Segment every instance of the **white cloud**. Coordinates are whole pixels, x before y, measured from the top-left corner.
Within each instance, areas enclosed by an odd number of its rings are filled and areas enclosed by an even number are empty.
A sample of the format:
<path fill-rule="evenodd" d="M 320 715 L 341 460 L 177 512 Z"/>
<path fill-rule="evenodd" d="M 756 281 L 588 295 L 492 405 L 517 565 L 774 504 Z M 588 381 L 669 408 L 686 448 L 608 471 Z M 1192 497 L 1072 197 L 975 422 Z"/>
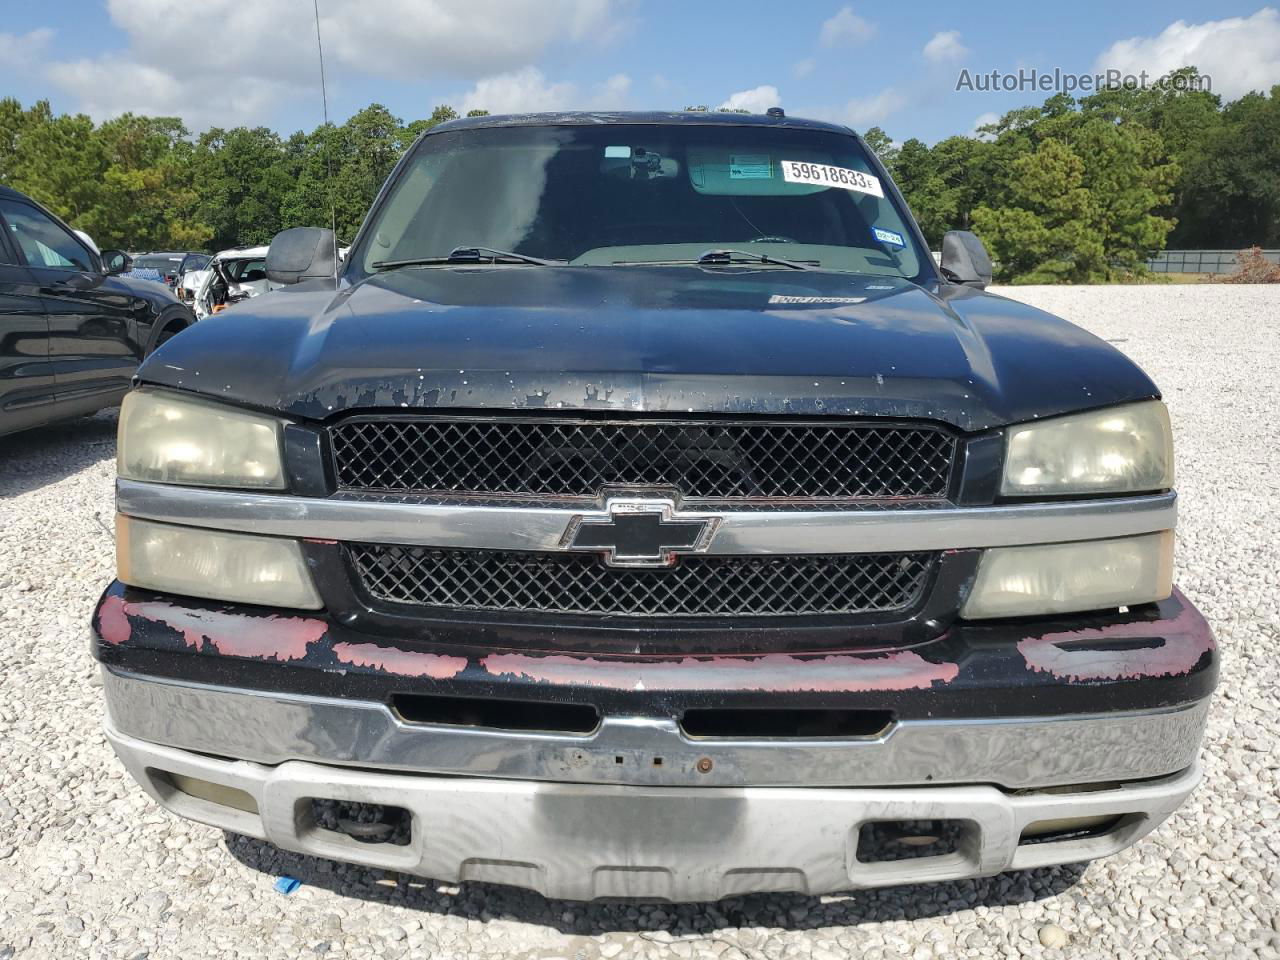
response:
<path fill-rule="evenodd" d="M 109 17 L 128 37 L 127 49 L 73 62 L 55 62 L 48 67 L 49 80 L 81 100 L 80 108 L 101 119 L 129 110 L 181 115 L 191 127 L 269 122 L 283 102 L 303 97 L 319 99 L 316 42 L 310 4 L 296 0 L 200 0 L 106 0 Z M 321 25 L 331 88 L 340 86 L 344 76 L 373 74 L 403 80 L 451 78 L 471 82 L 516 75 L 556 49 L 569 45 L 600 46 L 627 28 L 627 19 L 618 13 L 625 0 L 417 0 L 325 0 L 321 4 Z M 564 85 L 544 83 L 543 97 L 565 98 Z M 497 91 L 513 97 L 517 86 L 497 84 Z M 210 44 L 211 55 L 201 55 L 193 45 Z"/>
<path fill-rule="evenodd" d="M 802 78 L 811 74 L 816 66 L 816 62 L 814 58 L 807 58 L 801 60 L 794 64 L 793 69 L 794 75 L 798 78 Z"/>
<path fill-rule="evenodd" d="M 1274 8 L 1266 7 L 1248 17 L 1235 17 L 1195 24 L 1177 20 L 1156 36 L 1134 37 L 1115 43 L 1096 59 L 1097 70 L 1117 69 L 1135 75 L 1145 69 L 1152 80 L 1182 66 L 1194 66 L 1212 79 L 1212 90 L 1230 101 L 1252 90 L 1266 91 L 1280 80 L 1280 15 Z"/>
<path fill-rule="evenodd" d="M 566 82 L 552 83 L 538 68 L 530 66 L 520 70 L 483 78 L 460 98 L 460 111 L 464 113 L 474 109 L 484 109 L 494 114 L 505 113 L 548 112 L 576 109 L 617 109 L 624 106 L 632 82 L 627 74 L 614 74 L 592 91 L 583 94 L 575 84 Z"/>
<path fill-rule="evenodd" d="M 326 34 L 336 55 L 350 67 L 393 76 L 426 76 L 442 74 L 482 77 L 529 64 L 562 39 L 574 44 L 588 40 L 597 45 L 611 41 L 625 25 L 625 19 L 615 15 L 617 4 L 609 0 L 435 0 L 362 0 L 358 3 L 331 4 L 335 11 L 321 17 Z"/>
<path fill-rule="evenodd" d="M 928 60 L 938 63 L 963 59 L 970 51 L 960 41 L 960 31 L 941 31 L 934 35 L 923 48 L 923 55 Z"/>
<path fill-rule="evenodd" d="M 0 32 L 0 69 L 25 67 L 36 62 L 47 47 L 54 35 L 54 31 L 47 28 L 40 28 L 21 35 Z"/>
<path fill-rule="evenodd" d="M 197 132 L 212 126 L 252 125 L 263 122 L 280 102 L 299 95 L 303 90 L 296 85 L 274 79 L 260 78 L 242 85 L 217 76 L 195 75 L 179 78 L 163 69 L 113 55 L 95 59 L 53 63 L 47 67 L 46 74 L 53 83 L 79 99 L 78 109 L 99 120 L 113 117 L 125 112 L 154 116 L 177 116 Z"/>
<path fill-rule="evenodd" d="M 847 124 L 855 129 L 860 130 L 879 124 L 906 104 L 906 96 L 891 87 L 873 95 L 849 100 L 837 113 L 839 121 Z"/>
<path fill-rule="evenodd" d="M 819 40 L 823 46 L 828 47 L 857 44 L 870 39 L 875 33 L 875 26 L 854 13 L 852 7 L 845 6 L 821 25 Z"/>
<path fill-rule="evenodd" d="M 716 108 L 722 110 L 740 110 L 744 109 L 751 113 L 764 113 L 768 108 L 782 105 L 778 89 L 771 85 L 762 85 L 751 89 L 733 93 Z"/>
<path fill-rule="evenodd" d="M 625 105 L 632 81 L 628 75 L 620 73 L 610 77 L 600 86 L 593 101 L 590 105 L 591 108 L 604 110 L 615 109 L 622 109 Z"/>
<path fill-rule="evenodd" d="M 980 137 L 979 128 L 999 122 L 1001 115 L 994 112 L 984 112 L 975 118 L 968 136 L 975 137 Z"/>
<path fill-rule="evenodd" d="M 531 66 L 518 71 L 481 79 L 463 98 L 459 109 L 464 113 L 473 109 L 485 109 L 492 113 L 511 113 L 568 110 L 575 94 L 574 85 L 567 83 L 548 83 L 541 71 Z"/>

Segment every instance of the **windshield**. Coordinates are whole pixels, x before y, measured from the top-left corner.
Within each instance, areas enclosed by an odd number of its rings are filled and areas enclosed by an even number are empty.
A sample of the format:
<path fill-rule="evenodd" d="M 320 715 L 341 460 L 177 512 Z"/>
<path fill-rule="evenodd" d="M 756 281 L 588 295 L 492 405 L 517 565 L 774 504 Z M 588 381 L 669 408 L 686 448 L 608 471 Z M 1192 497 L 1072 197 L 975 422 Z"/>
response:
<path fill-rule="evenodd" d="M 134 259 L 133 263 L 134 269 L 151 269 L 163 273 L 174 273 L 183 259 L 180 257 L 174 257 L 167 255 L 143 255 Z"/>
<path fill-rule="evenodd" d="M 919 279 L 929 254 L 921 250 L 855 137 L 821 130 L 751 126 L 603 124 L 599 125 L 474 128 L 428 135 L 418 146 L 363 235 L 354 266 L 366 275 L 397 261 L 445 258 L 457 247 L 485 247 L 577 265 L 604 266 L 693 261 L 708 249 L 730 249 L 782 258 L 823 269 Z"/>

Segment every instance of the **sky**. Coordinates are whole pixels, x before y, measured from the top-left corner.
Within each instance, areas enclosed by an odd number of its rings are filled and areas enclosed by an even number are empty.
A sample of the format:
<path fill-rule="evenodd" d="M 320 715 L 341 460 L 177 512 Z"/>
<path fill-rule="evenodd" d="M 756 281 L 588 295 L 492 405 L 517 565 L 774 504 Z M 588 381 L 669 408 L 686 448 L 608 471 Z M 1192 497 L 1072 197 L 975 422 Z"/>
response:
<path fill-rule="evenodd" d="M 972 131 L 1010 108 L 1042 102 L 1052 90 L 979 90 L 978 75 L 1035 70 L 1088 74 L 1108 68 L 1157 76 L 1186 63 L 1197 65 L 1226 100 L 1280 83 L 1280 10 L 1254 3 L 1128 2 L 1085 0 L 1053 5 L 1001 0 L 982 6 L 952 2 L 846 3 L 811 0 L 739 0 L 729 3 L 664 0 L 317 0 L 326 58 L 330 118 L 340 122 L 371 102 L 381 102 L 406 121 L 427 116 L 437 104 L 499 112 L 572 109 L 679 109 L 687 105 L 732 106 L 758 111 L 777 105 L 794 115 L 844 122 L 861 131 L 878 124 L 897 142 L 914 136 L 929 142 Z M 0 94 L 28 103 L 47 98 L 58 112 L 85 112 L 99 120 L 127 112 L 181 117 L 194 133 L 216 126 L 266 125 L 286 134 L 320 124 L 322 112 L 312 0 L 66 0 L 52 5 L 0 0 Z M 968 70 L 968 89 L 956 90 Z"/>

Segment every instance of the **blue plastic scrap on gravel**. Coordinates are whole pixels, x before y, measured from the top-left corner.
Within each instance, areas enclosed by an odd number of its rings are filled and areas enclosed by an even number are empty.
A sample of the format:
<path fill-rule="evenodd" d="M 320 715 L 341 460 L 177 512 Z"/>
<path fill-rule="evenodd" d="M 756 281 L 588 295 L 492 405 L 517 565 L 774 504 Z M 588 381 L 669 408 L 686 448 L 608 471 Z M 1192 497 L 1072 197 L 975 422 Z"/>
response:
<path fill-rule="evenodd" d="M 287 876 L 281 876 L 276 879 L 274 883 L 274 889 L 281 894 L 288 895 L 293 893 L 302 885 L 299 879 Z"/>

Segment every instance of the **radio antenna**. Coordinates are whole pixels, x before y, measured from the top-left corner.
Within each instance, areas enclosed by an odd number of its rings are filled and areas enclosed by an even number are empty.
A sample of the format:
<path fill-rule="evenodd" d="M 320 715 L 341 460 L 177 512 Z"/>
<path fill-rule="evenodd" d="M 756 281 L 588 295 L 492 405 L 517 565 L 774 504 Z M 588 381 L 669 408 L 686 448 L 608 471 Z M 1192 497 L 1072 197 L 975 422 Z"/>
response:
<path fill-rule="evenodd" d="M 329 116 L 328 112 L 326 80 L 318 0 L 313 0 L 313 6 L 315 21 L 324 125 L 326 129 L 326 136 L 324 146 L 327 182 L 326 186 L 331 208 L 331 230 L 333 237 L 333 254 L 335 291 L 337 287 L 339 270 L 338 252 L 339 248 L 336 229 L 336 202 L 333 195 L 334 183 L 332 164 L 332 152 L 330 146 Z"/>

